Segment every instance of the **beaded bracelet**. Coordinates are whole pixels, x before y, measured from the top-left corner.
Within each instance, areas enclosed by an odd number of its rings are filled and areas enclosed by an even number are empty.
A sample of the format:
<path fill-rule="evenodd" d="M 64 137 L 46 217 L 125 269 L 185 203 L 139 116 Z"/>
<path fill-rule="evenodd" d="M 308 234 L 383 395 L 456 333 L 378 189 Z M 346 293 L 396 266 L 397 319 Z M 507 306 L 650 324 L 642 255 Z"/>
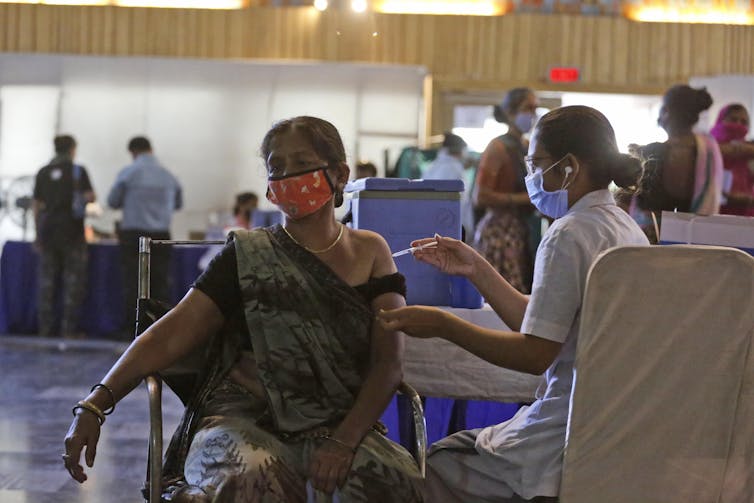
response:
<path fill-rule="evenodd" d="M 101 427 L 104 423 L 106 418 L 104 414 L 97 406 L 90 402 L 85 400 L 81 400 L 73 407 L 72 412 L 75 417 L 77 409 L 83 409 L 88 411 L 96 415 L 98 420 Z"/>
<path fill-rule="evenodd" d="M 105 389 L 108 393 L 110 397 L 112 403 L 111 407 L 103 412 L 105 416 L 109 415 L 113 413 L 115 409 L 116 400 L 115 399 L 114 394 L 110 388 L 106 384 L 98 383 L 91 388 L 89 392 L 94 392 L 96 389 L 101 388 Z"/>
<path fill-rule="evenodd" d="M 329 435 L 328 435 L 321 437 L 323 438 L 330 441 L 334 442 L 339 445 L 348 449 L 354 454 L 357 452 L 357 448 L 351 446 L 344 442 L 333 437 Z"/>

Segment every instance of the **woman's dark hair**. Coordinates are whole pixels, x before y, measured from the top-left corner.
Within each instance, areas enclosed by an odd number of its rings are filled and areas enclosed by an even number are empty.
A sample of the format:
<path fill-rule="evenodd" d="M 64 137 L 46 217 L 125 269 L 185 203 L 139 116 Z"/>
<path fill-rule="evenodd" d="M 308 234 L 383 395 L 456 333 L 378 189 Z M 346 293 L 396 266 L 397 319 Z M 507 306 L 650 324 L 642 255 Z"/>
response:
<path fill-rule="evenodd" d="M 700 113 L 710 108 L 713 103 L 713 99 L 705 88 L 696 89 L 684 84 L 673 86 L 667 90 L 663 98 L 663 104 L 669 116 L 669 120 L 673 125 L 681 127 L 690 127 L 698 122 Z"/>
<path fill-rule="evenodd" d="M 294 129 L 305 135 L 310 142 L 315 152 L 330 164 L 334 164 L 346 162 L 346 156 L 344 146 L 340 136 L 334 125 L 327 121 L 319 118 L 308 116 L 299 116 L 275 123 L 265 136 L 262 142 L 261 150 L 262 156 L 266 162 L 271 150 L 271 145 L 275 138 Z"/>
<path fill-rule="evenodd" d="M 595 109 L 585 106 L 568 106 L 551 110 L 539 120 L 536 127 L 536 139 L 554 159 L 560 159 L 569 153 L 588 164 L 590 178 L 600 187 L 607 187 L 611 181 L 623 188 L 634 188 L 641 173 L 641 164 L 639 160 L 629 155 L 620 153 L 618 149 L 613 128 L 605 116 Z"/>
<path fill-rule="evenodd" d="M 262 140 L 261 151 L 262 157 L 266 161 L 271 151 L 273 141 L 280 135 L 295 130 L 305 135 L 311 144 L 315 152 L 330 165 L 345 163 L 346 159 L 345 149 L 341 138 L 335 126 L 326 120 L 310 116 L 300 116 L 276 122 Z M 343 202 L 343 195 L 341 191 L 335 191 L 335 207 L 341 206 Z"/>
<path fill-rule="evenodd" d="M 527 87 L 520 87 L 518 88 L 514 88 L 508 91 L 503 99 L 501 104 L 494 106 L 493 113 L 494 118 L 499 122 L 507 124 L 511 124 L 514 115 L 523 102 L 525 102 L 529 95 L 533 94 L 533 91 Z"/>

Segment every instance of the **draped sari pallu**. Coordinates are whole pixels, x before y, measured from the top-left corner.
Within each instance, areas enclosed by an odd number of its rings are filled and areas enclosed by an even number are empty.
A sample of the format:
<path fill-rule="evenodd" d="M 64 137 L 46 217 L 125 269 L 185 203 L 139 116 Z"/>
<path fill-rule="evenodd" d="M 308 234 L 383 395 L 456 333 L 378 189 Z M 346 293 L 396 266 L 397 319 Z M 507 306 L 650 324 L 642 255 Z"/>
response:
<path fill-rule="evenodd" d="M 221 333 L 212 340 L 206 371 L 165 456 L 165 485 L 201 487 L 212 502 L 306 502 L 306 473 L 310 456 L 353 407 L 369 365 L 372 311 L 357 291 L 345 283 L 319 259 L 291 241 L 278 227 L 235 234 L 238 275 L 258 378 L 266 395 L 262 400 L 226 378 L 229 371 L 238 358 L 242 346 L 239 334 Z M 348 479 L 337 495 L 340 502 L 421 501 L 419 470 L 408 452 L 373 429 L 368 433 L 357 450 Z M 330 502 L 332 497 L 316 492 L 316 502 Z"/>

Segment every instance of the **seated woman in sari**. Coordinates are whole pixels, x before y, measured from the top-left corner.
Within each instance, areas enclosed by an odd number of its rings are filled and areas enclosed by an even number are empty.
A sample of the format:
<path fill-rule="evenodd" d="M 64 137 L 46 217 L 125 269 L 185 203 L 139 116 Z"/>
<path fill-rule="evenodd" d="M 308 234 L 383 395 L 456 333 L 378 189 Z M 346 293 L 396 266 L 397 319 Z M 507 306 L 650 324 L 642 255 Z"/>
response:
<path fill-rule="evenodd" d="M 649 144 L 634 150 L 644 162 L 644 170 L 634 199 L 628 210 L 653 243 L 658 242 L 661 211 L 678 211 L 706 215 L 717 214 L 720 207 L 723 177 L 723 162 L 717 142 L 711 135 L 694 133 L 692 129 L 699 119 L 700 113 L 710 107 L 713 101 L 706 89 L 695 89 L 685 85 L 672 86 L 665 94 L 657 123 L 668 133 L 667 142 Z"/>
<path fill-rule="evenodd" d="M 177 306 L 136 339 L 92 393 L 76 407 L 76 416 L 65 440 L 65 466 L 78 482 L 87 480 L 79 460 L 84 446 L 87 465 L 92 467 L 102 412 L 131 391 L 146 375 L 165 369 L 199 346 L 210 342 L 208 363 L 166 455 L 164 471 L 173 501 L 222 502 L 304 502 L 307 480 L 316 491 L 317 501 L 328 501 L 337 488 L 340 502 L 420 501 L 420 473 L 408 452 L 379 433 L 378 420 L 401 380 L 402 334 L 385 330 L 372 321 L 377 310 L 403 306 L 404 282 L 393 262 L 385 240 L 371 232 L 346 228 L 336 221 L 333 208 L 342 202 L 342 191 L 349 174 L 343 145 L 336 129 L 326 121 L 310 117 L 299 117 L 276 124 L 264 138 L 262 149 L 268 171 L 268 197 L 288 215 L 285 225 L 251 231 L 239 231 Z"/>

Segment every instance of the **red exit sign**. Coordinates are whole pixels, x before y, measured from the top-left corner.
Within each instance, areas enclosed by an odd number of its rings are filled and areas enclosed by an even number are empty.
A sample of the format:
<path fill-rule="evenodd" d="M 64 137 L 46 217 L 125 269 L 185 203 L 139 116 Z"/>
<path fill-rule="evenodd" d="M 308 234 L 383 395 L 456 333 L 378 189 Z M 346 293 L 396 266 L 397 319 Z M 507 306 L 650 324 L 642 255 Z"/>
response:
<path fill-rule="evenodd" d="M 549 71 L 549 78 L 550 82 L 557 83 L 567 83 L 578 82 L 580 79 L 580 72 L 578 68 L 574 67 L 552 67 Z"/>

